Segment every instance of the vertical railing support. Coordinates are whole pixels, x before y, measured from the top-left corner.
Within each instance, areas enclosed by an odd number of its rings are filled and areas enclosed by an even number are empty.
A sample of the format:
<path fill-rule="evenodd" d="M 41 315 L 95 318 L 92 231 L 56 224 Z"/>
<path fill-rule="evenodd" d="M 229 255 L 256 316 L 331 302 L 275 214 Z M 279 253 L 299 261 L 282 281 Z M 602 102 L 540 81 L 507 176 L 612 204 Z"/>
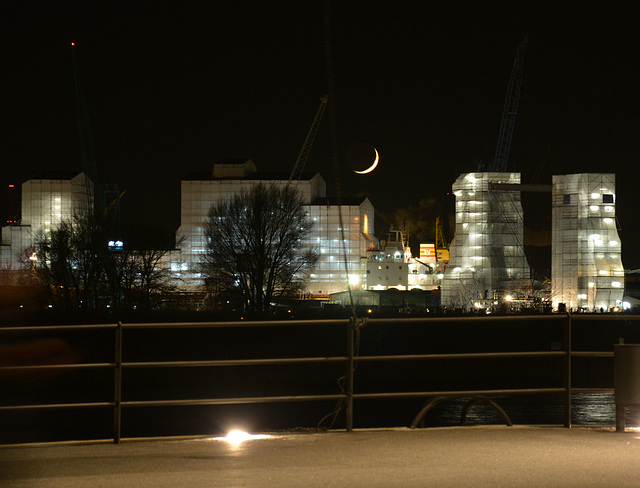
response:
<path fill-rule="evenodd" d="M 565 391 L 564 396 L 564 427 L 571 428 L 572 408 L 571 404 L 572 400 L 572 325 L 571 314 L 567 312 L 564 324 L 564 328 L 565 360 L 564 385 Z"/>
<path fill-rule="evenodd" d="M 115 350 L 114 361 L 115 363 L 114 374 L 114 430 L 113 435 L 115 444 L 119 444 L 121 437 L 121 410 L 122 388 L 122 323 L 118 321 L 115 331 Z"/>
<path fill-rule="evenodd" d="M 347 351 L 348 355 L 347 368 L 345 382 L 345 392 L 347 396 L 346 401 L 346 428 L 347 432 L 352 432 L 353 428 L 353 400 L 354 390 L 353 386 L 354 380 L 354 358 L 355 354 L 354 337 L 354 333 L 356 325 L 354 317 L 351 317 L 347 326 Z"/>

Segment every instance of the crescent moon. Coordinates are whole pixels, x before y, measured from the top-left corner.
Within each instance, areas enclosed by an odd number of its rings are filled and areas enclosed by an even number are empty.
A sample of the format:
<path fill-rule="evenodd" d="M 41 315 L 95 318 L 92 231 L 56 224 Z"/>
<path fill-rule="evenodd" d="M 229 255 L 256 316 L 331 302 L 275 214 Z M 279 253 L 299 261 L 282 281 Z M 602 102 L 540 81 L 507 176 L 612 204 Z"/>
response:
<path fill-rule="evenodd" d="M 374 148 L 375 154 L 375 158 L 372 165 L 368 168 L 362 171 L 356 171 L 354 170 L 355 173 L 360 174 L 366 174 L 371 172 L 377 167 L 379 160 L 379 155 L 377 151 L 378 150 Z"/>

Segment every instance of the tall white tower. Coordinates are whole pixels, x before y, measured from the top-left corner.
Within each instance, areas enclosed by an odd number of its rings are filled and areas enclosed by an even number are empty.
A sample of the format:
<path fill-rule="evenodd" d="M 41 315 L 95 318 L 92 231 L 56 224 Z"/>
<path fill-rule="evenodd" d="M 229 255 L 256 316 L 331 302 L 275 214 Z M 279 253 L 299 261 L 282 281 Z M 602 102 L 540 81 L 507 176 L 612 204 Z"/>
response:
<path fill-rule="evenodd" d="M 453 307 L 462 307 L 473 306 L 479 301 L 483 307 L 488 307 L 504 290 L 509 288 L 509 282 L 530 278 L 530 270 L 524 253 L 523 242 L 523 214 L 519 191 L 492 191 L 490 187 L 492 183 L 509 184 L 516 185 L 520 183 L 520 174 L 504 172 L 478 172 L 460 175 L 452 187 L 456 198 L 455 207 L 456 215 L 455 235 L 450 246 L 450 260 L 443 279 L 441 300 L 444 306 Z"/>
<path fill-rule="evenodd" d="M 615 174 L 573 174 L 553 176 L 552 225 L 552 299 L 555 308 L 562 302 L 569 309 L 606 310 L 621 306 L 624 292 L 624 270 L 621 259 L 621 241 L 617 231 L 615 215 Z"/>

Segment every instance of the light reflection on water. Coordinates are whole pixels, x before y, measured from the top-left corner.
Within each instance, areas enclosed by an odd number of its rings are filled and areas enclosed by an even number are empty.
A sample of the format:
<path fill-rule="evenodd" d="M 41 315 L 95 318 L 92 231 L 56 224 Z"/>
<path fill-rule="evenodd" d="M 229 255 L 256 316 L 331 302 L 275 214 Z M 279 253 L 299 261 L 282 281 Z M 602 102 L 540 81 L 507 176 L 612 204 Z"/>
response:
<path fill-rule="evenodd" d="M 530 395 L 528 396 L 494 396 L 490 397 L 505 411 L 514 424 L 562 424 L 564 420 L 564 400 L 562 395 Z M 613 393 L 577 393 L 572 395 L 572 423 L 578 425 L 615 425 L 615 403 Z M 425 426 L 444 426 L 461 425 L 461 411 L 470 398 L 460 398 L 441 403 L 425 416 Z M 466 425 L 478 425 L 499 424 L 504 423 L 499 415 L 488 405 L 479 402 L 472 405 L 468 410 L 466 418 Z M 638 409 L 627 409 L 627 425 L 640 425 L 640 417 Z"/>

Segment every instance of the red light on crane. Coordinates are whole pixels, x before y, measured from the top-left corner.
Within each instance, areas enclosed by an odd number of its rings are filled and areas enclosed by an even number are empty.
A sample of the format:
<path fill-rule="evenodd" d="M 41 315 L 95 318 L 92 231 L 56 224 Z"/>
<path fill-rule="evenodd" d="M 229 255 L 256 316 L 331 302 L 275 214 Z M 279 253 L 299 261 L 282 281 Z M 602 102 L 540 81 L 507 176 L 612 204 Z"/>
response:
<path fill-rule="evenodd" d="M 71 42 L 71 47 L 75 47 L 75 42 Z"/>
<path fill-rule="evenodd" d="M 8 187 L 10 188 L 14 188 L 15 185 L 11 184 L 9 184 Z"/>

